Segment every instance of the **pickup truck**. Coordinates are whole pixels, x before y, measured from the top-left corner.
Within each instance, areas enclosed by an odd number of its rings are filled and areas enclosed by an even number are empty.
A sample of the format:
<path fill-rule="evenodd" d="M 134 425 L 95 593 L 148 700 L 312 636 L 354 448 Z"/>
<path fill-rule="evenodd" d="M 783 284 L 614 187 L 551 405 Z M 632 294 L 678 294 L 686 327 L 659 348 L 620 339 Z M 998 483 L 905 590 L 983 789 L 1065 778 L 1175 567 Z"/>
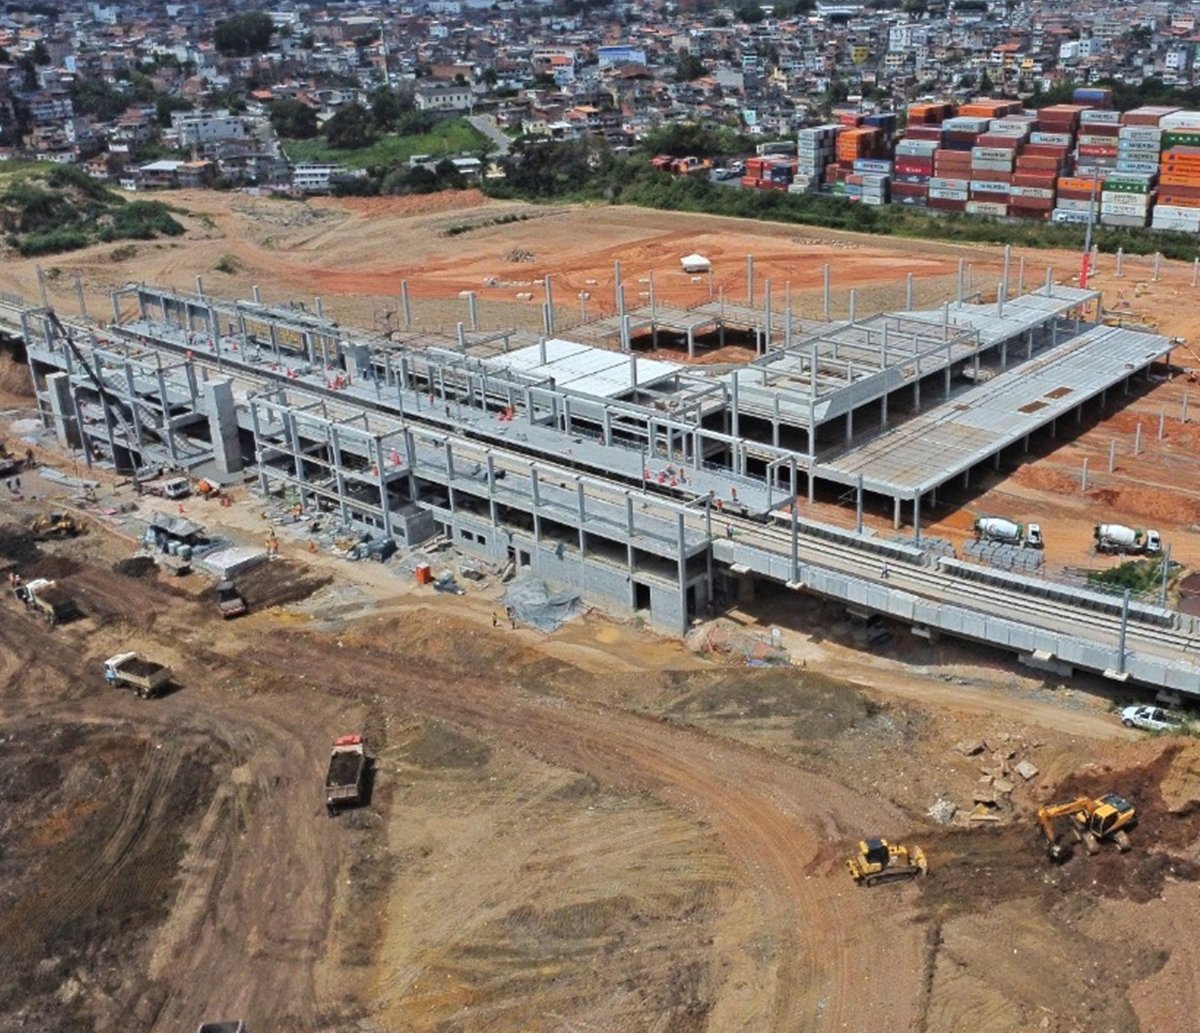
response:
<path fill-rule="evenodd" d="M 218 611 L 223 619 L 228 619 L 239 616 L 247 612 L 246 604 L 232 580 L 223 580 L 218 582 L 216 587 Z"/>
<path fill-rule="evenodd" d="M 147 699 L 158 694 L 170 682 L 172 675 L 171 667 L 143 659 L 135 652 L 128 652 L 111 656 L 103 665 L 106 682 L 115 687 L 128 687 L 134 690 L 140 698 Z"/>
<path fill-rule="evenodd" d="M 41 578 L 14 587 L 14 595 L 32 612 L 38 613 L 53 627 L 77 614 L 77 608 L 71 596 L 53 580 Z"/>
<path fill-rule="evenodd" d="M 348 735 L 337 738 L 332 749 L 325 786 L 327 812 L 332 818 L 340 807 L 352 807 L 362 802 L 363 782 L 367 762 L 364 737 L 360 735 Z"/>

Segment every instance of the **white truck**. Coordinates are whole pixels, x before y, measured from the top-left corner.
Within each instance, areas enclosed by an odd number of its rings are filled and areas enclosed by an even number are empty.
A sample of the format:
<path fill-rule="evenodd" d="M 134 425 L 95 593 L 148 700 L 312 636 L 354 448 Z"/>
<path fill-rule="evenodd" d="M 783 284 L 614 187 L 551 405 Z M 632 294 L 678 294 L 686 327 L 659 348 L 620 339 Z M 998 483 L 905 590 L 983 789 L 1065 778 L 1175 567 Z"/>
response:
<path fill-rule="evenodd" d="M 1114 524 L 1101 524 L 1094 527 L 1095 551 L 1107 553 L 1154 554 L 1161 552 L 1162 545 L 1160 533 L 1156 530 L 1146 530 Z"/>
<path fill-rule="evenodd" d="M 126 652 L 112 656 L 103 663 L 105 681 L 113 687 L 128 687 L 134 690 L 140 698 L 147 699 L 160 693 L 171 680 L 172 674 L 170 667 L 143 659 L 136 652 Z"/>
<path fill-rule="evenodd" d="M 976 538 L 1033 548 L 1044 548 L 1044 541 L 1040 526 L 1034 523 L 1024 524 L 997 517 L 981 517 L 974 522 L 974 530 Z"/>

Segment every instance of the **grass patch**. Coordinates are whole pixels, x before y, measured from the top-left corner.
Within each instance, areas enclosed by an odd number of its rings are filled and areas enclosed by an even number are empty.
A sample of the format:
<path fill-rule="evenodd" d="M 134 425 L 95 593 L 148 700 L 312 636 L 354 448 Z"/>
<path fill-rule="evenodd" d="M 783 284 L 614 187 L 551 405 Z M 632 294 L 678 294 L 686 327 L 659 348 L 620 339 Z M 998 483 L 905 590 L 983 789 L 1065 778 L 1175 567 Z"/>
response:
<path fill-rule="evenodd" d="M 432 132 L 402 136 L 390 134 L 382 136 L 369 146 L 358 150 L 343 150 L 329 147 L 323 138 L 286 141 L 283 146 L 286 157 L 291 163 L 340 163 L 352 168 L 366 169 L 393 166 L 406 162 L 415 155 L 422 154 L 439 157 L 466 152 L 475 152 L 488 145 L 489 141 L 464 119 L 453 119 L 438 124 Z"/>

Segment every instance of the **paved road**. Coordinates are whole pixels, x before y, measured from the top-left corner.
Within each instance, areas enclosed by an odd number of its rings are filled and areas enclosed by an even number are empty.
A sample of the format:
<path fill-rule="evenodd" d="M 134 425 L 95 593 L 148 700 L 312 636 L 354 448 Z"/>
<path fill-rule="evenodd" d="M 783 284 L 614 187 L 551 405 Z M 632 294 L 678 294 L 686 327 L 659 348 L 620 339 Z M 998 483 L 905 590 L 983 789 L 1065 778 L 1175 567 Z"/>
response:
<path fill-rule="evenodd" d="M 511 141 L 499 128 L 494 117 L 490 115 L 472 115 L 467 117 L 467 121 L 476 129 L 487 137 L 496 147 L 496 155 L 501 157 L 507 155 L 510 150 Z"/>

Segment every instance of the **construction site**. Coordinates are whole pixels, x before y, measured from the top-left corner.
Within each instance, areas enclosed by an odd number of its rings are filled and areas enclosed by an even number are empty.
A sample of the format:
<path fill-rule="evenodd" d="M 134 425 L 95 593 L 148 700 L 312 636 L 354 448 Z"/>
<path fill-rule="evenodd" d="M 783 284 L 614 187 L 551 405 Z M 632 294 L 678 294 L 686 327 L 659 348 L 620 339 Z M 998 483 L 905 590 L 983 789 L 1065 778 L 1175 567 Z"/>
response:
<path fill-rule="evenodd" d="M 412 243 L 413 268 L 389 269 L 393 306 L 373 321 L 346 301 L 385 276 L 381 258 L 365 258 L 357 289 L 331 269 L 315 291 L 245 251 L 242 282 L 224 283 L 173 256 L 156 283 L 143 268 L 11 269 L 0 314 L 8 354 L 0 369 L 7 451 L 0 558 L 18 587 L 6 620 L 0 790 L 11 849 L 0 857 L 0 925 L 19 947 L 0 997 L 0 1028 L 113 1029 L 129 1017 L 156 1031 L 239 1017 L 253 1030 L 658 1029 L 1168 1030 L 1190 1029 L 1193 953 L 1183 927 L 1197 907 L 1196 752 L 1185 709 L 1200 692 L 1200 629 L 1188 582 L 1200 558 L 1200 479 L 1187 390 L 1200 367 L 1188 343 L 1192 267 L 1102 256 L 1097 281 L 1079 285 L 1076 258 L 852 239 L 803 240 L 717 218 L 565 211 L 560 272 L 539 235 L 486 204 L 451 215 L 479 228 L 438 240 L 455 275 L 537 238 L 540 276 L 438 283 L 440 261 L 421 253 L 445 216 L 347 203 L 327 217 Z M 1157 698 L 1181 714 L 1175 733 L 1147 738 L 1111 711 Z M 1091 577 L 1126 565 L 1149 573 L 1136 591 Z M 706 275 L 679 271 L 679 256 L 702 250 L 714 258 Z M 203 271 L 206 234 L 181 247 Z M 877 944 L 886 938 L 890 964 L 879 980 Z"/>

